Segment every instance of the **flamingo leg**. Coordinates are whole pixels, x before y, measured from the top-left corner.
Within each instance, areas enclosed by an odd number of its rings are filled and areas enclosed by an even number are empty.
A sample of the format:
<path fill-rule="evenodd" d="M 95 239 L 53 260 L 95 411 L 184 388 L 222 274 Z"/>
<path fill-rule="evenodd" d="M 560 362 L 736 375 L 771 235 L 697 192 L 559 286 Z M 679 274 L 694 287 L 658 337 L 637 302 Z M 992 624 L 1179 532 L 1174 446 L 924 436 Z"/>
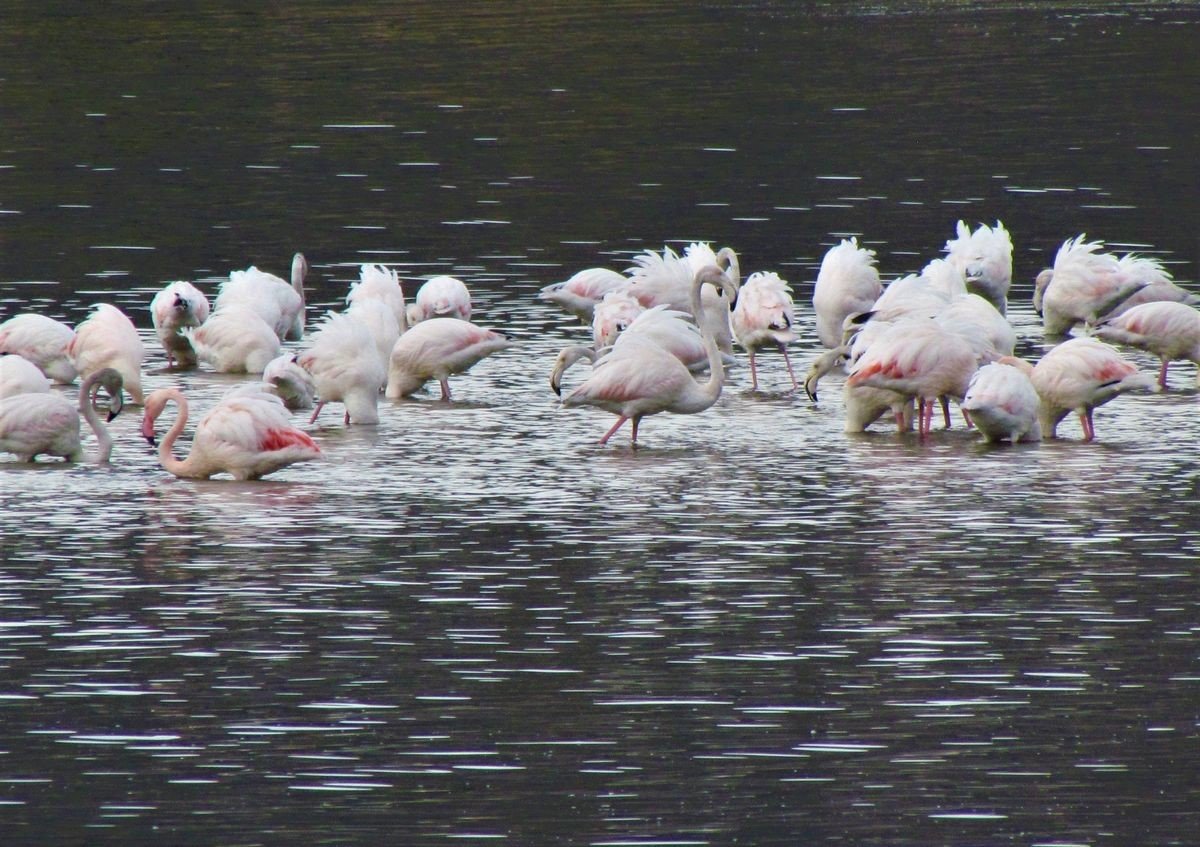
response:
<path fill-rule="evenodd" d="M 758 387 L 756 365 L 754 351 L 749 351 L 749 361 L 752 378 L 752 391 L 757 391 Z"/>
<path fill-rule="evenodd" d="M 350 422 L 350 414 L 347 409 L 344 413 L 344 424 L 349 426 Z"/>
<path fill-rule="evenodd" d="M 451 400 L 450 387 L 449 388 L 448 378 L 444 377 L 439 380 L 441 388 L 441 400 L 448 402 Z"/>
<path fill-rule="evenodd" d="M 795 391 L 799 388 L 797 381 L 787 350 L 786 345 L 781 343 L 780 348 L 782 354 L 785 360 L 785 363 L 793 385 L 793 391 Z"/>
<path fill-rule="evenodd" d="M 1167 374 L 1169 359 L 1163 358 L 1160 369 L 1158 382 L 1161 389 L 1166 390 L 1167 386 Z"/>
<path fill-rule="evenodd" d="M 641 416 L 636 416 L 632 418 L 632 425 L 631 423 L 632 431 L 631 444 L 635 449 L 637 446 L 637 437 Z"/>
<path fill-rule="evenodd" d="M 944 395 L 939 398 L 943 412 L 944 426 L 947 430 L 951 428 L 951 417 L 949 399 Z"/>
<path fill-rule="evenodd" d="M 617 421 L 605 434 L 600 440 L 598 444 L 602 445 L 606 444 L 609 440 L 628 419 L 625 415 L 619 416 Z"/>
<path fill-rule="evenodd" d="M 1081 415 L 1081 420 L 1084 426 L 1084 440 L 1089 443 L 1095 439 L 1094 423 L 1092 417 L 1092 410 L 1089 406 Z"/>
<path fill-rule="evenodd" d="M 309 423 L 310 425 L 315 422 L 317 418 L 324 406 L 326 401 L 321 401 L 317 403 L 317 404 L 310 418 Z"/>
<path fill-rule="evenodd" d="M 963 408 L 962 413 L 966 427 L 969 429 L 974 427 L 969 411 Z"/>

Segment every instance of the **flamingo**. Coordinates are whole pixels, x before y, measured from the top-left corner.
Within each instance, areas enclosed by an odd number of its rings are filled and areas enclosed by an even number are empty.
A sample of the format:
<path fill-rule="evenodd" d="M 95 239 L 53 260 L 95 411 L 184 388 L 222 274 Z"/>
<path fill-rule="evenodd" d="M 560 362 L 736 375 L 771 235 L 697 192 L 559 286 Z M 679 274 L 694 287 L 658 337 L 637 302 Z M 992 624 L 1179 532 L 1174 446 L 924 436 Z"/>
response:
<path fill-rule="evenodd" d="M 18 394 L 39 393 L 48 393 L 51 389 L 51 382 L 35 364 L 17 354 L 0 354 L 0 399 Z"/>
<path fill-rule="evenodd" d="M 205 322 L 190 332 L 190 338 L 199 359 L 221 373 L 261 373 L 269 362 L 281 354 L 280 341 L 272 326 L 263 319 L 258 311 L 242 303 L 233 302 L 218 306 Z"/>
<path fill-rule="evenodd" d="M 561 396 L 561 380 L 564 373 L 579 361 L 586 358 L 594 365 L 598 358 L 598 354 L 595 348 L 582 345 L 574 345 L 563 348 L 558 354 L 550 376 L 550 385 L 555 394 Z"/>
<path fill-rule="evenodd" d="M 970 344 L 958 334 L 947 331 L 931 320 L 913 319 L 898 322 L 882 337 L 870 346 L 850 371 L 846 386 L 852 387 L 861 385 L 892 390 L 918 402 L 918 434 L 924 439 L 930 432 L 934 400 L 946 396 L 962 400 L 970 378 L 977 368 L 976 354 Z"/>
<path fill-rule="evenodd" d="M 0 452 L 14 453 L 23 462 L 33 462 L 41 454 L 61 457 L 70 462 L 92 462 L 105 465 L 110 459 L 113 444 L 105 425 L 99 420 L 94 406 L 99 391 L 102 386 L 111 397 L 108 416 L 109 422 L 122 410 L 122 376 L 114 368 L 101 368 L 90 373 L 82 382 L 76 404 L 57 393 L 25 393 L 0 399 Z M 80 435 L 80 412 L 99 441 L 97 452 L 90 455 L 83 450 Z"/>
<path fill-rule="evenodd" d="M 715 253 L 708 244 L 694 243 L 687 248 L 684 256 L 680 256 L 667 246 L 661 255 L 649 250 L 633 258 L 634 265 L 630 270 L 629 292 L 647 309 L 665 304 L 670 310 L 692 315 L 692 284 L 696 273 L 702 268 L 715 266 L 726 273 L 733 285 L 728 289 L 715 287 L 707 288 L 702 292 L 703 319 L 711 323 L 710 329 L 722 353 L 731 354 L 733 337 L 729 316 L 740 282 L 740 269 L 736 253 L 730 248 L 726 247 Z M 732 292 L 726 300 L 726 290 Z"/>
<path fill-rule="evenodd" d="M 385 301 L 366 297 L 357 299 L 349 305 L 345 313 L 361 322 L 371 334 L 381 364 L 386 372 L 388 365 L 391 351 L 402 332 L 393 312 Z"/>
<path fill-rule="evenodd" d="M 1177 302 L 1192 306 L 1200 306 L 1200 295 L 1195 294 L 1167 279 L 1158 279 L 1150 282 L 1123 300 L 1114 308 L 1104 314 L 1102 320 L 1114 317 L 1138 305 L 1154 302 Z"/>
<path fill-rule="evenodd" d="M 345 301 L 351 311 L 357 304 L 365 300 L 377 300 L 383 302 L 391 310 L 400 335 L 408 329 L 406 301 L 397 271 L 378 264 L 363 264 L 360 268 L 360 280 L 352 286 Z"/>
<path fill-rule="evenodd" d="M 71 384 L 79 374 L 66 351 L 74 336 L 74 331 L 64 323 L 37 313 L 21 313 L 0 324 L 0 353 L 18 354 L 35 364 L 48 378 L 59 384 Z"/>
<path fill-rule="evenodd" d="M 1123 358 L 1117 350 L 1091 337 L 1074 337 L 1049 350 L 1036 365 L 1032 366 L 1020 359 L 1013 362 L 1027 372 L 1040 398 L 1039 419 L 1044 438 L 1055 438 L 1058 423 L 1072 411 L 1079 415 L 1084 441 L 1089 442 L 1095 438 L 1093 411 L 1097 407 L 1128 391 L 1142 389 L 1160 391 L 1157 381 L 1152 375 L 1140 373 L 1134 365 Z"/>
<path fill-rule="evenodd" d="M 956 228 L 956 238 L 945 243 L 946 260 L 965 277 L 967 289 L 991 303 L 1002 315 L 1006 313 L 1007 294 L 1011 284 L 1013 247 L 1010 235 L 999 220 L 994 228 L 982 223 L 973 233 L 965 222 L 958 220 Z"/>
<path fill-rule="evenodd" d="M 163 468 L 177 477 L 205 479 L 220 473 L 228 473 L 238 480 L 254 480 L 294 463 L 324 459 L 322 451 L 308 434 L 292 426 L 283 403 L 276 397 L 262 392 L 256 393 L 227 395 L 202 418 L 197 425 L 189 455 L 183 460 L 176 459 L 172 452 L 173 445 L 186 426 L 188 418 L 188 403 L 182 391 L 174 387 L 155 390 L 147 395 L 141 433 L 151 444 L 155 444 L 155 422 L 170 401 L 178 406 L 178 416 L 158 447 L 158 457 Z"/>
<path fill-rule="evenodd" d="M 816 313 L 818 336 L 823 346 L 831 349 L 840 346 L 843 340 L 843 324 L 849 316 L 869 311 L 883 291 L 879 273 L 875 263 L 875 252 L 859 246 L 856 238 L 849 238 L 829 249 L 822 260 L 813 292 L 813 306 Z"/>
<path fill-rule="evenodd" d="M 169 284 L 157 293 L 150 303 L 151 318 L 157 335 L 167 355 L 168 366 L 194 367 L 198 360 L 190 340 L 184 330 L 198 326 L 208 319 L 210 309 L 208 301 L 204 294 L 188 281 L 176 281 Z"/>
<path fill-rule="evenodd" d="M 1106 318 L 1094 327 L 1094 335 L 1110 343 L 1123 344 L 1147 351 L 1159 357 L 1161 364 L 1157 384 L 1164 391 L 1167 387 L 1167 370 L 1170 361 L 1183 359 L 1200 365 L 1200 311 L 1185 303 L 1170 301 L 1157 301 L 1138 305 L 1113 317 Z"/>
<path fill-rule="evenodd" d="M 738 292 L 738 299 L 730 319 L 734 335 L 740 345 L 748 351 L 752 381 L 751 391 L 757 391 L 758 386 L 755 356 L 760 348 L 769 344 L 777 346 L 783 355 L 794 391 L 799 387 L 787 352 L 787 345 L 798 338 L 792 329 L 795 319 L 790 286 L 774 272 L 757 272 L 749 276 Z"/>
<path fill-rule="evenodd" d="M 413 302 L 408 308 L 407 318 L 410 326 L 432 317 L 446 317 L 469 321 L 471 316 L 471 297 L 467 286 L 460 280 L 454 277 L 442 275 L 431 278 L 419 288 Z"/>
<path fill-rule="evenodd" d="M 297 252 L 293 258 L 290 283 L 273 274 L 259 270 L 256 266 L 231 272 L 228 280 L 222 284 L 213 310 L 238 304 L 252 309 L 269 324 L 280 340 L 299 340 L 303 338 L 305 301 L 304 283 L 309 267 L 305 257 Z"/>
<path fill-rule="evenodd" d="M 848 433 L 861 433 L 885 414 L 890 412 L 899 432 L 911 431 L 913 420 L 913 402 L 911 398 L 891 390 L 861 385 L 851 386 L 847 384 L 844 388 L 845 420 L 844 431 Z M 818 400 L 817 392 L 820 379 L 832 371 L 844 368 L 851 359 L 851 348 L 843 345 L 820 354 L 811 364 L 804 383 L 805 391 L 814 403 Z"/>
<path fill-rule="evenodd" d="M 709 359 L 710 376 L 704 383 L 699 383 L 677 358 L 649 339 L 630 333 L 623 335 L 609 354 L 598 362 L 591 375 L 562 401 L 568 407 L 591 405 L 616 414 L 618 419 L 599 441 L 604 445 L 628 419 L 632 421 L 631 444 L 636 447 L 640 421 L 645 416 L 667 411 L 679 414 L 695 414 L 711 407 L 720 396 L 724 381 L 724 372 L 720 351 L 710 325 L 703 320 L 704 306 L 701 300 L 701 289 L 706 285 L 719 286 L 732 297 L 736 295 L 736 286 L 720 267 L 709 264 L 694 275 L 691 308 L 702 333 Z"/>
<path fill-rule="evenodd" d="M 1029 376 L 1008 357 L 1002 357 L 999 361 L 982 366 L 971 379 L 962 403 L 963 410 L 969 413 L 972 421 L 988 442 L 1008 440 L 1014 443 L 1041 441 L 1041 430 L 1038 417 L 1039 409 L 1039 396 Z"/>
<path fill-rule="evenodd" d="M 619 335 L 613 345 L 619 344 L 621 337 L 632 335 L 652 341 L 677 358 L 692 372 L 702 372 L 710 367 L 702 330 L 693 323 L 690 315 L 670 310 L 663 305 L 648 309 L 637 316 L 624 332 Z M 722 361 L 726 366 L 732 361 L 732 357 L 722 353 Z"/>
<path fill-rule="evenodd" d="M 609 292 L 626 288 L 630 281 L 628 277 L 616 271 L 605 268 L 597 267 L 579 271 L 565 281 L 553 283 L 542 288 L 539 293 L 538 298 L 555 304 L 586 323 L 592 323 L 595 307 Z"/>
<path fill-rule="evenodd" d="M 139 406 L 142 402 L 141 368 L 145 355 L 144 346 L 132 321 L 118 308 L 108 303 L 97 304 L 91 315 L 77 327 L 73 338 L 67 348 L 67 352 L 81 377 L 85 377 L 98 370 L 109 367 L 116 369 L 121 375 L 125 389 L 130 393 L 133 403 Z"/>
<path fill-rule="evenodd" d="M 1050 337 L 1062 337 L 1077 323 L 1095 323 L 1140 289 L 1149 285 L 1169 280 L 1169 276 L 1156 260 L 1130 254 L 1120 258 L 1102 251 L 1103 241 L 1084 242 L 1085 234 L 1072 239 L 1067 239 L 1057 252 L 1053 267 L 1040 272 L 1035 282 L 1034 306 L 1042 315 L 1045 334 Z"/>
<path fill-rule="evenodd" d="M 316 393 L 316 387 L 311 375 L 297 363 L 297 356 L 285 353 L 269 362 L 264 368 L 262 382 L 268 392 L 278 396 L 290 411 L 310 409 L 314 407 L 314 397 Z"/>
<path fill-rule="evenodd" d="M 501 334 L 469 322 L 451 318 L 431 318 L 421 322 L 399 338 L 391 354 L 385 395 L 391 400 L 410 396 L 418 390 L 430 379 L 437 379 L 440 384 L 442 401 L 450 401 L 451 395 L 448 379 L 450 375 L 462 373 L 484 358 L 511 346 L 512 342 Z"/>
<path fill-rule="evenodd" d="M 379 419 L 377 406 L 378 396 L 387 378 L 387 371 L 379 357 L 374 337 L 366 324 L 347 313 L 329 313 L 315 336 L 309 349 L 297 357 L 296 363 L 312 376 L 319 398 L 309 422 L 313 424 L 327 402 L 338 401 L 344 403 L 344 424 L 378 425 Z"/>
<path fill-rule="evenodd" d="M 598 351 L 613 345 L 619 334 L 627 329 L 639 315 L 647 310 L 625 287 L 607 292 L 594 307 L 591 321 L 594 349 Z"/>

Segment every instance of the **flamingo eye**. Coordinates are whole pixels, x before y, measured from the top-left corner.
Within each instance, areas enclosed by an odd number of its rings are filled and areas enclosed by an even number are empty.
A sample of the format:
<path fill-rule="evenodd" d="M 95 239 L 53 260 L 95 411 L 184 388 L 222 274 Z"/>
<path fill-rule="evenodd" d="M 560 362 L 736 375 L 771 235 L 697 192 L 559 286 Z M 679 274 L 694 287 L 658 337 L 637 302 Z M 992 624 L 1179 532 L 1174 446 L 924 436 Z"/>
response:
<path fill-rule="evenodd" d="M 624 332 L 628 327 L 628 322 L 621 321 L 616 323 L 616 328 L 618 332 Z"/>

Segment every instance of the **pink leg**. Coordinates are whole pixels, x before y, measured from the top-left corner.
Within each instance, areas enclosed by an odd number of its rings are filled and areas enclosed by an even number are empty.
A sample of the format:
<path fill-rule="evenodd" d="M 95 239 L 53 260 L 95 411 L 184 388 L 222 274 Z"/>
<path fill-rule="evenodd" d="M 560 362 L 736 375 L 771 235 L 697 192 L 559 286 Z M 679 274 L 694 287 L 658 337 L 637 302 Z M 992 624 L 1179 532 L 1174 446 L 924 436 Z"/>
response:
<path fill-rule="evenodd" d="M 1165 391 L 1167 387 L 1167 372 L 1169 360 L 1164 358 L 1162 361 L 1159 376 L 1159 386 Z"/>
<path fill-rule="evenodd" d="M 622 415 L 618 417 L 617 421 L 605 434 L 600 440 L 599 444 L 604 445 L 628 419 L 627 417 Z"/>
<path fill-rule="evenodd" d="M 755 356 L 754 352 L 750 350 L 749 357 L 749 361 L 752 378 L 752 391 L 757 391 L 757 378 Z"/>
<path fill-rule="evenodd" d="M 448 402 L 451 400 L 450 387 L 449 388 L 448 378 L 442 378 L 439 380 L 441 388 L 441 400 Z"/>
<path fill-rule="evenodd" d="M 344 425 L 350 425 L 350 414 L 347 409 L 344 413 Z"/>
<path fill-rule="evenodd" d="M 786 366 L 791 379 L 794 391 L 798 389 L 798 384 L 790 360 L 787 350 L 786 345 L 781 344 L 780 349 L 784 357 Z"/>
<path fill-rule="evenodd" d="M 973 428 L 974 424 L 968 411 L 963 408 L 962 413 L 965 423 L 965 424 L 968 429 Z"/>
<path fill-rule="evenodd" d="M 1088 408 L 1081 416 L 1084 429 L 1084 439 L 1087 443 L 1093 441 L 1095 438 L 1094 424 L 1092 418 L 1092 409 Z"/>
<path fill-rule="evenodd" d="M 927 437 L 931 431 L 932 427 L 932 420 L 934 408 L 934 400 L 930 399 L 920 398 L 919 405 L 920 422 L 919 429 L 919 437 L 923 439 Z"/>
<path fill-rule="evenodd" d="M 320 401 L 316 406 L 310 418 L 309 422 L 310 426 L 313 422 L 314 423 L 325 404 L 325 401 Z"/>

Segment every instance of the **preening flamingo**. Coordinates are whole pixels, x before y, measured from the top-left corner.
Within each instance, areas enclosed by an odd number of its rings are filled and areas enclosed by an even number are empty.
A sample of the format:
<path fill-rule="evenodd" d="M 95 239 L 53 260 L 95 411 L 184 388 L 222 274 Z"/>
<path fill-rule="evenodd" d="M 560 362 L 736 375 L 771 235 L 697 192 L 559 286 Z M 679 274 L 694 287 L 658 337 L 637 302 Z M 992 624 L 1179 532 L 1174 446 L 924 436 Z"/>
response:
<path fill-rule="evenodd" d="M 647 309 L 663 304 L 670 310 L 692 315 L 696 323 L 707 321 L 720 351 L 727 354 L 731 353 L 733 337 L 729 313 L 736 299 L 736 292 L 740 284 L 740 270 L 736 253 L 728 246 L 714 253 L 709 245 L 702 243 L 689 244 L 684 257 L 665 246 L 661 255 L 649 250 L 634 257 L 634 266 L 630 268 L 629 292 Z M 732 283 L 730 287 L 706 287 L 701 294 L 703 309 L 698 317 L 693 312 L 692 284 L 696 273 L 702 268 L 714 266 L 723 271 Z"/>
<path fill-rule="evenodd" d="M 1038 417 L 1039 409 L 1039 396 L 1027 373 L 1003 357 L 997 362 L 985 365 L 978 370 L 972 378 L 962 403 L 962 409 L 969 414 L 973 423 L 988 442 L 1007 440 L 1013 442 L 1041 441 L 1041 430 Z"/>
<path fill-rule="evenodd" d="M 243 303 L 234 302 L 219 306 L 203 324 L 190 332 L 190 338 L 199 359 L 221 373 L 261 373 L 270 361 L 281 354 L 281 346 L 279 337 L 258 311 Z"/>
<path fill-rule="evenodd" d="M 262 271 L 255 267 L 231 272 L 228 280 L 221 285 L 214 307 L 215 312 L 235 304 L 252 309 L 271 327 L 280 340 L 299 340 L 303 337 L 305 300 L 304 283 L 309 267 L 304 255 L 297 253 L 293 258 L 290 283 L 273 274 Z"/>
<path fill-rule="evenodd" d="M 56 393 L 31 393 L 14 395 L 0 400 L 0 452 L 14 453 L 21 461 L 32 462 L 39 455 L 59 456 L 71 462 L 85 461 L 105 464 L 110 460 L 112 441 L 107 429 L 96 413 L 95 404 L 99 390 L 104 387 L 110 398 L 108 420 L 112 420 L 122 409 L 122 377 L 114 368 L 102 368 L 89 374 L 81 384 L 77 404 Z M 81 413 L 98 440 L 97 453 L 89 454 L 83 450 L 80 434 Z"/>
<path fill-rule="evenodd" d="M 311 375 L 296 362 L 297 356 L 285 353 L 270 361 L 263 370 L 262 381 L 268 391 L 281 399 L 287 409 L 294 411 L 314 408 L 314 398 L 316 394 L 316 386 Z"/>
<path fill-rule="evenodd" d="M 758 386 L 756 360 L 757 351 L 767 345 L 775 346 L 782 352 L 794 391 L 798 386 L 786 347 L 798 338 L 792 328 L 795 318 L 790 286 L 774 272 L 757 272 L 749 276 L 738 292 L 736 304 L 730 319 L 734 335 L 740 345 L 748 351 L 752 381 L 751 391 L 757 391 Z"/>
<path fill-rule="evenodd" d="M 50 392 L 52 383 L 37 366 L 19 354 L 0 354 L 0 399 L 20 394 Z"/>
<path fill-rule="evenodd" d="M 265 393 L 227 395 L 201 419 L 196 428 L 190 452 L 185 460 L 176 459 L 172 452 L 173 445 L 186 426 L 188 418 L 188 402 L 179 388 L 170 387 L 154 391 L 147 395 L 141 433 L 151 444 L 155 444 L 155 422 L 169 402 L 175 402 L 178 408 L 177 418 L 158 447 L 159 460 L 164 469 L 178 477 L 204 479 L 220 473 L 227 473 L 239 480 L 257 479 L 294 463 L 324 459 L 321 450 L 309 435 L 291 425 L 287 411 L 279 398 Z"/>
<path fill-rule="evenodd" d="M 419 390 L 428 380 L 435 379 L 440 383 L 442 401 L 452 399 L 448 379 L 450 375 L 462 373 L 484 358 L 511 346 L 512 342 L 501 334 L 469 322 L 451 318 L 430 318 L 419 323 L 399 338 L 392 352 L 387 379 L 386 396 L 391 399 L 407 397 Z"/>
<path fill-rule="evenodd" d="M 636 445 L 639 425 L 642 417 L 666 411 L 681 414 L 698 413 L 712 406 L 720 396 L 724 380 L 724 371 L 720 352 L 710 326 L 703 321 L 704 306 L 701 301 L 701 289 L 706 285 L 719 286 L 732 298 L 736 295 L 736 286 L 716 264 L 699 269 L 694 278 L 691 307 L 699 325 L 708 355 L 710 375 L 706 381 L 698 382 L 682 362 L 656 343 L 632 333 L 624 333 L 608 355 L 598 361 L 591 375 L 562 401 L 565 407 L 591 405 L 618 415 L 618 420 L 599 441 L 604 445 L 627 420 L 632 420 L 631 444 Z"/>
<path fill-rule="evenodd" d="M 624 332 L 646 309 L 626 288 L 619 288 L 608 292 L 594 307 L 591 321 L 594 349 L 598 351 L 613 345 L 620 333 Z"/>
<path fill-rule="evenodd" d="M 66 350 L 74 336 L 74 331 L 64 323 L 37 313 L 21 313 L 0 324 L 0 352 L 20 355 L 34 364 L 49 378 L 58 384 L 70 384 L 79 374 Z"/>
<path fill-rule="evenodd" d="M 397 271 L 378 264 L 363 264 L 360 268 L 360 280 L 352 285 L 346 299 L 349 310 L 353 310 L 356 305 L 366 300 L 381 301 L 392 311 L 400 335 L 407 330 L 407 308 L 404 294 Z"/>
<path fill-rule="evenodd" d="M 168 367 L 194 367 L 198 360 L 190 339 L 185 330 L 197 327 L 207 320 L 210 310 L 208 301 L 204 294 L 191 283 L 186 281 L 176 281 L 169 284 L 157 293 L 150 303 L 151 318 L 157 335 L 167 355 Z"/>
<path fill-rule="evenodd" d="M 1160 391 L 1157 380 L 1151 375 L 1142 373 L 1110 346 L 1091 337 L 1077 337 L 1068 340 L 1051 349 L 1029 371 L 1029 376 L 1040 398 L 1039 419 L 1044 437 L 1055 438 L 1058 423 L 1071 412 L 1078 413 L 1083 431 L 1083 441 L 1092 441 L 1095 437 L 1093 411 L 1097 407 L 1128 391 L 1142 389 Z"/>
<path fill-rule="evenodd" d="M 869 311 L 883 292 L 874 251 L 859 246 L 856 238 L 849 238 L 829 249 L 822 260 L 813 292 L 813 306 L 816 313 L 818 336 L 823 346 L 832 349 L 843 344 L 843 324 L 849 316 Z"/>
<path fill-rule="evenodd" d="M 1104 319 L 1094 327 L 1094 335 L 1110 343 L 1127 345 L 1153 353 L 1162 361 L 1157 382 L 1162 389 L 1167 389 L 1167 371 L 1171 360 L 1187 360 L 1200 365 L 1200 312 L 1192 306 L 1172 301 L 1145 302 L 1113 317 Z"/>
<path fill-rule="evenodd" d="M 994 228 L 982 223 L 973 233 L 967 224 L 960 220 L 956 227 L 956 238 L 947 241 L 945 245 L 946 258 L 965 278 L 967 289 L 991 303 L 1002 315 L 1006 313 L 1007 294 L 1011 285 L 1013 247 L 1010 234 L 998 220 Z"/>
<path fill-rule="evenodd" d="M 553 283 L 542 288 L 539 293 L 539 298 L 555 304 L 586 323 L 591 323 L 594 315 L 594 308 L 609 292 L 626 288 L 629 284 L 629 278 L 619 272 L 605 268 L 598 267 L 581 270 L 565 281 Z"/>
<path fill-rule="evenodd" d="M 81 377 L 85 377 L 96 371 L 112 367 L 121 374 L 125 390 L 129 391 L 133 404 L 142 404 L 141 368 L 145 355 L 144 346 L 132 321 L 118 308 L 110 304 L 102 303 L 97 305 L 89 317 L 77 327 L 74 337 L 68 345 L 67 352 Z"/>
<path fill-rule="evenodd" d="M 387 371 L 378 354 L 375 339 L 367 325 L 348 313 L 329 313 L 314 337 L 310 348 L 296 357 L 296 362 L 313 377 L 317 393 L 317 403 L 309 422 L 313 424 L 327 402 L 342 402 L 344 406 L 344 422 L 367 425 L 379 424 L 378 396 L 387 379 Z"/>
<path fill-rule="evenodd" d="M 413 302 L 408 308 L 408 325 L 412 326 L 424 320 L 435 317 L 455 318 L 466 321 L 470 321 L 472 305 L 470 293 L 466 285 L 460 280 L 454 277 L 442 275 L 431 278 L 419 288 Z"/>

